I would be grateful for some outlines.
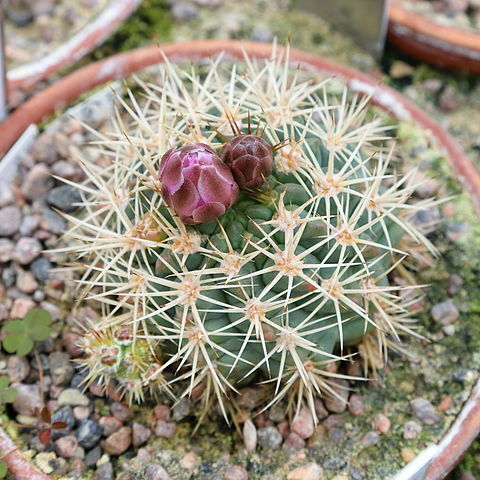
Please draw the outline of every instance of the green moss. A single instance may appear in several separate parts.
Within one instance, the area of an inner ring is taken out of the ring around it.
[[[114,34],[111,38],[100,47],[95,50],[90,56],[89,61],[95,60],[99,60],[108,56],[140,47],[147,44],[154,44],[170,40],[171,38],[172,20],[169,8],[165,0],[144,0],[138,9]]]

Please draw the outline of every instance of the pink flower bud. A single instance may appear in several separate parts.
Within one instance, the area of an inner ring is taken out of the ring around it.
[[[162,185],[162,195],[168,206],[172,208],[185,224],[196,224],[210,221],[223,214],[235,201],[239,192],[238,186],[234,179],[230,170],[210,147],[202,143],[198,143],[178,149],[171,149],[164,154],[161,160],[159,174],[159,179]]]
[[[237,135],[237,136],[223,146],[222,157],[224,161],[230,168],[240,188],[253,188],[261,186],[265,180],[273,171],[273,154],[272,147],[263,139],[255,135],[246,134]]]

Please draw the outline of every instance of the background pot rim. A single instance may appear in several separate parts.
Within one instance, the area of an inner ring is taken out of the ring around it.
[[[480,33],[442,25],[420,14],[411,11],[402,6],[400,2],[392,0],[388,12],[389,19],[388,32],[388,37],[390,41],[402,50],[416,57],[436,65],[480,73]]]
[[[76,33],[65,42],[52,50],[44,56],[19,65],[7,71],[7,87],[9,91],[20,89],[30,89],[38,82],[44,79],[60,68],[73,64],[106,40],[118,27],[140,4],[142,0],[110,0],[102,10]]]
[[[121,78],[149,66],[163,62],[166,56],[171,62],[190,61],[201,61],[224,52],[226,59],[242,59],[245,54],[260,60],[271,57],[273,49],[278,53],[284,52],[286,48],[258,42],[230,40],[203,40],[146,47],[109,57],[81,68],[48,87],[16,110],[0,126],[0,154],[4,154],[30,124],[39,122],[58,108],[73,102],[82,94],[109,81]],[[463,186],[469,193],[476,208],[480,213],[480,175],[461,147],[440,125],[398,92],[365,73],[357,71],[340,63],[298,50],[289,48],[291,65],[302,70],[340,78],[354,92],[371,96],[371,102],[390,113],[399,120],[412,122],[424,130],[428,130],[444,153]],[[475,387],[456,420],[439,443],[438,452],[426,476],[426,480],[440,480],[456,465],[480,430],[480,381]]]

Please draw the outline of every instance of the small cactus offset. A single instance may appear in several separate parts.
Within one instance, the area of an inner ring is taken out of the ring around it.
[[[86,158],[80,160],[89,180],[80,187],[84,200],[83,215],[70,217],[72,245],[65,249],[76,254],[85,271],[80,281],[81,298],[98,300],[102,307],[102,320],[85,333],[84,344],[90,380],[116,381],[131,399],[141,399],[144,388],[203,399],[205,412],[215,397],[225,417],[236,390],[252,382],[271,382],[271,397],[265,400],[265,409],[286,396],[297,408],[305,402],[315,417],[314,398],[323,392],[334,394],[330,378],[338,376],[325,366],[350,355],[354,344],[368,357],[385,357],[389,343],[397,343],[401,334],[416,334],[408,308],[413,296],[402,295],[401,287],[389,283],[389,275],[409,253],[401,250],[401,240],[434,250],[412,221],[413,213],[431,204],[431,199],[409,204],[409,198],[416,188],[414,171],[399,176],[392,165],[393,149],[384,147],[388,129],[378,121],[365,118],[368,100],[342,93],[339,98],[328,94],[328,82],[317,83],[289,69],[288,57],[276,56],[260,65],[247,58],[241,65],[226,65],[218,58],[205,72],[182,71],[166,62],[158,85],[139,82],[144,94],[119,100],[125,113],[117,113],[113,134],[98,137],[97,147],[102,155],[103,167]]]

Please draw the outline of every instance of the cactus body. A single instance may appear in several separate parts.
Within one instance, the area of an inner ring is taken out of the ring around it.
[[[265,402],[266,407],[290,392],[313,407],[313,396],[331,390],[325,364],[345,357],[347,347],[358,343],[371,331],[381,339],[379,347],[382,352],[388,338],[411,332],[408,306],[402,302],[398,286],[390,285],[388,274],[407,253],[396,248],[402,237],[431,246],[410,220],[412,214],[426,203],[412,205],[407,202],[414,189],[414,172],[399,177],[391,168],[392,151],[382,148],[386,129],[377,121],[365,121],[366,99],[350,98],[345,90],[340,99],[328,97],[324,85],[301,80],[288,69],[288,60],[275,58],[260,67],[247,59],[243,70],[214,63],[206,74],[186,74],[167,64],[160,87],[142,84],[148,101],[141,107],[132,96],[130,104],[123,102],[131,120],[118,116],[116,134],[99,142],[112,159],[107,170],[85,161],[85,168],[95,188],[84,184],[85,212],[80,218],[72,218],[71,236],[78,241],[69,250],[78,252],[87,269],[83,282],[83,295],[103,303],[105,313],[98,332],[126,325],[132,332],[127,346],[115,344],[122,351],[122,361],[103,366],[98,360],[98,347],[85,336],[91,374],[126,381],[125,353],[147,359],[141,372],[142,384],[165,387],[165,379],[185,386],[181,396],[203,391],[205,395],[215,394],[225,414],[225,400],[238,388],[252,381],[272,381],[272,397]],[[191,208],[180,210],[168,189],[175,188],[168,161],[159,159],[170,149],[181,149],[198,142],[206,144],[209,155],[221,154],[242,187],[248,188],[222,202],[225,211],[197,218]],[[245,124],[251,117],[267,125],[261,141],[252,140]],[[239,135],[225,145],[219,134],[234,117]],[[274,145],[284,145],[273,153],[273,166],[268,162]],[[235,161],[239,170],[248,169],[249,175],[235,174]],[[149,371],[149,362],[158,366]]]

